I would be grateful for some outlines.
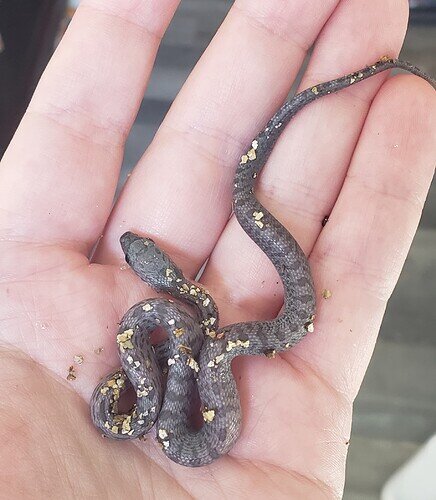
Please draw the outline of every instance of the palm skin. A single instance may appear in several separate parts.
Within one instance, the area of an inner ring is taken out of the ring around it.
[[[303,111],[285,131],[258,183],[258,197],[296,237],[310,259],[318,296],[316,330],[290,352],[275,358],[242,358],[233,363],[243,406],[243,432],[232,453],[207,467],[191,470],[174,465],[163,456],[152,436],[137,444],[113,442],[102,438],[90,422],[87,402],[98,380],[117,365],[115,336],[119,319],[130,306],[152,293],[124,264],[117,238],[127,229],[153,237],[192,279],[207,257],[211,257],[202,280],[220,306],[222,324],[275,317],[281,306],[282,290],[271,264],[229,216],[232,177],[239,155],[285,97],[308,46],[316,41],[302,88],[346,73],[400,49],[406,23],[407,1],[325,2],[290,0],[237,2],[174,104],[148,151],[144,155],[113,210],[111,206],[126,137],[138,109],[160,39],[176,8],[178,0],[154,1],[84,0],[46,73],[0,167],[0,388],[0,491],[18,498],[116,498],[186,498],[337,498],[342,493],[353,402],[367,367],[386,304],[397,279],[415,231],[433,173],[435,97],[430,86],[414,77],[377,77],[338,95],[325,98]],[[66,381],[69,366],[73,365],[77,379]],[[330,213],[329,223],[322,229],[321,220]],[[321,295],[325,288],[333,294],[326,300]],[[83,355],[83,364],[73,362],[77,354]],[[91,249],[100,241],[90,262]],[[385,19],[382,33],[378,20]]]

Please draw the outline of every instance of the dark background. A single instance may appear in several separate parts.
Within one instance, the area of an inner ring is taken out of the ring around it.
[[[61,20],[64,16],[67,0],[0,0],[0,33],[1,37],[0,56],[0,157],[1,157],[15,130],[31,96],[42,71],[46,64],[53,50],[55,40],[60,28]]]

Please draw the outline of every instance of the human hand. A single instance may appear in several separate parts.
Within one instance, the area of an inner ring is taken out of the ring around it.
[[[283,292],[270,263],[230,215],[233,172],[242,151],[286,97],[307,48],[317,39],[301,88],[344,74],[399,50],[406,26],[407,2],[328,2],[237,0],[225,23],[192,74],[112,211],[112,202],[126,138],[140,104],[160,39],[178,3],[174,0],[84,0],[46,73],[0,167],[0,318],[1,322],[0,489],[21,496],[76,497],[222,497],[329,498],[341,495],[353,401],[367,367],[386,304],[397,279],[415,231],[433,172],[435,97],[429,85],[413,76],[399,76],[385,83],[385,74],[314,103],[295,118],[277,145],[258,183],[257,196],[299,241],[309,258],[318,292],[316,330],[291,351],[272,360],[258,357],[236,360],[234,367],[243,408],[243,433],[231,453],[206,468],[187,469],[167,461],[151,437],[137,445],[104,440],[91,424],[87,402],[97,381],[118,364],[115,337],[118,321],[130,306],[153,293],[125,266],[117,239],[128,229],[154,238],[192,279],[208,256],[210,260],[202,279],[220,306],[222,324],[274,317],[280,309]],[[65,381],[70,365],[74,366],[76,380]],[[326,214],[332,214],[324,230],[320,224]],[[96,242],[100,242],[90,264],[89,257]],[[333,294],[326,300],[321,295],[325,288]],[[83,364],[72,361],[80,353]]]

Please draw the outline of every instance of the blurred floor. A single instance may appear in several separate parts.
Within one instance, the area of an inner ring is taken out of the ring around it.
[[[436,431],[436,306],[436,184],[433,185],[419,230],[397,288],[389,305],[371,365],[355,405],[355,416],[348,465],[345,499],[350,500],[378,499],[381,486],[394,470],[406,460],[426,438]],[[176,94],[222,20],[231,4],[229,0],[184,0],[169,31],[164,39],[150,84],[137,120],[128,140],[122,176],[122,181],[147,147]],[[410,27],[402,56],[436,76],[436,27],[419,23]]]

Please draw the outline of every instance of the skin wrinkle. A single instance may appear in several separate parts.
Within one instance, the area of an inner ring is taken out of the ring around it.
[[[222,469],[218,468],[214,469],[212,467],[206,475],[212,480],[208,484],[208,492],[205,492],[203,487],[201,490],[204,497],[220,500],[223,498],[233,498],[235,494],[240,495],[244,488],[245,484],[238,481],[232,483],[232,478],[229,478],[230,482],[219,480],[217,476],[221,473]],[[229,463],[230,468],[235,471],[235,477],[238,478],[238,473],[243,470],[244,462],[230,455],[222,459],[225,460]],[[260,487],[265,488],[263,482],[260,482]],[[253,487],[253,491],[256,490],[257,483]],[[222,486],[227,483],[227,490]],[[252,498],[252,493],[246,496]],[[215,491],[219,489],[219,493]],[[204,469],[200,469],[201,472]]]
[[[194,481],[200,480],[206,483],[205,487],[206,486],[209,490],[209,494],[207,496],[203,486],[200,490],[204,493],[204,497],[205,496],[211,497],[215,490],[219,490],[221,495],[216,498],[225,498],[229,495],[226,495],[226,490],[223,488],[222,483],[218,478],[223,468],[222,464],[214,463],[207,470],[203,468],[195,469],[193,471],[195,474],[192,476]],[[230,455],[223,457],[223,461],[224,461],[232,468],[239,465],[236,459],[235,459]]]
[[[148,459],[158,468],[166,471],[169,477],[173,479],[176,477],[176,471],[177,465],[172,462],[162,461],[161,457],[155,452],[159,452],[156,446],[154,446],[153,452],[149,453],[145,452]],[[191,493],[189,486],[193,487],[192,483],[187,482],[186,486],[180,485],[180,486],[186,494],[186,498],[196,498]],[[138,442],[134,443],[141,452],[144,453],[144,447],[139,444]],[[141,478],[140,484],[144,494],[148,493],[146,489],[146,485],[142,486],[143,482]],[[153,445],[157,445],[156,440],[151,444]],[[149,475],[152,476],[152,474]]]
[[[251,466],[255,468],[257,470],[256,471],[260,472],[265,480],[265,482],[271,483],[275,483],[277,488],[283,488],[283,485],[281,485],[273,480],[262,468],[257,465],[255,461],[249,461]]]
[[[53,445],[52,454],[60,476],[61,476],[61,471],[68,470],[65,466],[67,462],[67,457],[64,455],[58,454],[55,452],[55,448]],[[77,494],[79,489],[77,481],[75,481],[68,473],[64,475],[64,484],[73,494]],[[69,457],[70,459],[73,457]]]
[[[155,491],[153,474],[149,474],[149,481],[147,485],[143,485],[143,481],[142,480],[141,475],[138,470],[137,464],[135,462],[134,466],[134,470],[136,479],[136,481],[144,496],[146,495],[144,494],[149,494],[148,486],[150,486],[151,492],[151,498],[158,498]]]
[[[84,262],[74,266],[69,269],[61,269],[61,264],[53,265],[53,267],[48,267],[43,269],[42,271],[38,269],[28,273],[24,276],[20,276],[20,278],[13,278],[9,277],[5,283],[9,285],[13,283],[18,284],[34,283],[35,281],[38,283],[52,284],[59,280],[58,278],[48,279],[40,279],[34,280],[42,274],[50,273],[54,271],[59,271],[58,277],[63,278],[84,268],[89,266],[89,262]],[[57,246],[53,245],[53,249]]]
[[[265,489],[268,490],[268,483],[271,484],[275,485],[277,490],[282,490],[282,494],[285,486],[284,484],[279,482],[274,479],[274,476],[268,475],[262,467],[258,466],[255,461],[249,460],[250,465],[255,468],[255,469],[258,473],[260,472],[265,480],[264,482],[262,479],[262,484],[265,484]],[[291,472],[287,472],[292,474],[292,470]]]
[[[97,114],[94,109],[90,111],[85,107],[81,106],[84,97],[82,96],[71,102],[65,107],[59,106],[53,97],[41,99],[36,92],[36,99],[32,99],[29,109],[33,112],[37,111],[51,118],[58,118],[56,121],[65,126],[67,126],[77,134],[82,131],[83,137],[87,138],[88,134],[84,131],[88,128],[92,131],[103,132],[105,139],[102,144],[111,147],[113,143],[118,146],[123,146],[128,135],[133,120],[137,110],[132,106],[131,112],[125,113],[118,120],[114,120],[112,116],[102,112],[101,108],[97,108]],[[75,118],[79,118],[77,126],[60,121],[59,116],[71,122],[71,117]],[[62,96],[56,94],[58,102],[62,102]],[[90,10],[83,5],[79,10]],[[157,41],[152,44],[157,47],[158,43]],[[88,139],[92,140],[92,133]],[[123,89],[116,88],[117,92]],[[133,37],[130,31],[129,37]],[[89,19],[93,19],[90,14]],[[67,84],[64,83],[62,88]],[[72,93],[73,96],[77,94]]]
[[[130,125],[120,126],[116,127],[111,122],[106,125],[101,125],[88,115],[79,113],[77,107],[73,106],[68,109],[62,109],[57,107],[53,102],[49,110],[46,103],[46,109],[38,109],[38,105],[30,106],[26,114],[26,119],[31,119],[34,117],[41,118],[53,122],[56,126],[61,127],[72,139],[81,141],[92,146],[96,146],[105,150],[113,150],[116,157],[124,147],[129,133]],[[82,123],[86,120],[86,126]],[[76,121],[77,125],[73,125]]]
[[[327,392],[331,393],[334,399],[338,401],[338,406],[343,406],[351,410],[355,397],[351,396],[339,388],[332,385],[323,374],[324,373],[315,371],[311,363],[297,354],[296,354],[295,350],[280,356],[283,361],[288,364],[291,369],[299,373],[300,377],[305,376],[305,373],[308,372],[327,389]],[[294,360],[298,360],[298,364],[303,364],[304,370],[297,366]]]
[[[325,332],[319,332],[323,335],[318,339],[321,346],[325,346],[324,348],[326,352],[324,355],[319,354],[320,348],[316,349],[312,349],[306,347],[304,351],[300,349],[297,355],[305,360],[314,365],[318,365],[317,369],[323,378],[331,377],[331,385],[337,388],[338,392],[346,395],[354,400],[358,393],[367,367],[364,360],[372,354],[376,338],[376,332],[380,327],[384,311],[384,307],[375,318],[369,317],[364,328],[357,329],[354,327],[350,329],[346,326],[338,325],[337,330],[333,332],[330,339],[326,339]],[[353,349],[349,358],[341,352],[339,359],[342,365],[342,370],[331,375],[338,362],[338,356],[333,357],[328,350],[328,343],[339,343],[347,341],[353,342]],[[349,325],[355,326],[350,320]],[[361,312],[357,310],[356,315]]]
[[[64,239],[60,239],[52,241],[49,243],[42,241],[37,240],[21,239],[17,239],[14,235],[14,239],[7,237],[0,237],[0,245],[6,246],[9,245],[17,250],[25,249],[26,247],[34,245],[38,247],[42,246],[46,246],[49,248],[59,249],[63,252],[67,252],[72,255],[76,256],[77,252],[71,249],[71,247],[78,248],[80,253],[80,248],[83,246],[80,241],[76,240]],[[6,251],[8,250],[6,247]]]
[[[266,463],[261,460],[249,460],[250,463],[254,464],[257,468],[262,470],[262,465],[268,469],[274,469],[285,474],[291,474],[296,480],[296,481],[304,484],[308,484],[313,487],[324,495],[328,495],[330,493],[334,494],[334,498],[340,498],[340,496],[333,488],[323,481],[314,476],[310,476],[296,471],[288,468],[284,468],[279,465],[268,463]],[[332,498],[330,495],[325,498]]]
[[[158,45],[161,41],[163,34],[162,30],[159,30],[159,32],[152,30],[147,26],[125,16],[110,11],[104,8],[93,5],[88,3],[84,3],[81,7],[82,10],[87,10],[101,15],[108,18],[112,18],[119,22],[121,21],[127,25],[129,30],[131,28],[138,29],[142,35],[145,35],[145,37],[151,39],[154,44]]]
[[[375,299],[384,307],[387,303],[391,295],[397,280],[395,277],[388,278],[384,278],[384,270],[372,273],[365,269],[363,265],[359,265],[354,261],[330,254],[322,254],[324,255],[310,258],[311,265],[318,265],[318,263],[322,261],[323,265],[327,262],[331,261],[340,263],[343,270],[341,277],[344,276],[349,280],[354,277],[363,278],[359,287],[359,293],[365,292],[370,298]],[[366,286],[365,283],[371,283],[371,286]]]
[[[266,409],[274,399],[276,395],[276,394],[270,396],[270,398],[266,400],[261,411],[260,411],[258,416],[255,422],[252,423],[251,428],[246,430],[245,432],[249,435],[254,433],[261,420]]]
[[[215,488],[214,489],[216,488],[220,491],[222,499],[227,497],[223,488],[220,483],[216,478],[213,472],[213,470],[210,470],[209,474],[208,474],[211,478],[213,482]]]
[[[220,291],[222,287],[222,283],[217,285],[219,270],[214,268],[215,264],[213,260],[209,266],[209,273],[214,274],[213,285],[209,286],[212,296],[216,298],[221,310],[227,310],[231,308],[233,318],[241,321],[273,319],[278,315],[283,304],[283,286],[275,268],[271,264],[269,260],[265,256],[264,265],[271,269],[271,278],[263,284],[271,289],[269,290],[262,289],[257,286],[253,288],[245,285],[244,281],[239,282],[238,289],[231,286],[227,286],[227,292],[223,295]],[[224,314],[221,318],[221,321],[225,326],[231,323]],[[270,301],[267,308],[259,306],[265,301],[265,297],[269,297]],[[258,269],[256,265],[254,273]],[[270,297],[274,297],[273,301]]]
[[[350,184],[354,183],[361,189],[367,191],[371,195],[377,194],[382,198],[388,198],[401,204],[406,203],[410,205],[416,215],[420,216],[424,207],[425,200],[419,198],[419,196],[412,192],[399,194],[395,191],[390,191],[386,186],[378,186],[369,182],[361,175],[350,172],[346,178],[347,182],[350,181]]]
[[[284,19],[278,19],[272,14],[264,16],[260,15],[256,15],[252,5],[244,7],[240,4],[244,3],[240,1],[233,4],[233,9],[246,19],[254,28],[266,31],[268,35],[290,44],[301,53],[306,53],[312,44],[305,35],[299,35],[300,40],[297,40],[297,26],[293,25],[293,30],[288,29],[290,22]],[[338,2],[332,2],[331,13],[333,11]]]
[[[318,203],[309,203],[302,205],[287,196],[289,193],[289,184],[279,183],[275,182],[261,182],[261,187],[259,197],[262,203],[271,208],[271,213],[283,213],[286,207],[286,218],[290,220],[295,220],[294,215],[301,217],[310,222],[319,224],[326,212],[324,208],[319,209],[318,206],[327,205],[327,199],[322,201],[321,193],[315,193],[310,190],[311,187],[292,182],[293,190],[297,187],[297,193],[301,194],[307,200],[308,198],[316,201]]]
[[[177,0],[143,1],[145,0],[125,0],[121,3],[116,0],[106,1],[108,0],[83,0],[80,8],[85,8],[92,9],[96,12],[112,17],[116,20],[120,20],[139,27],[141,31],[145,30],[151,37],[156,38],[160,40],[165,32],[168,22],[164,22],[160,19],[166,11],[175,10],[175,8],[180,2]],[[156,5],[161,9],[152,9]],[[153,20],[156,27],[151,27]],[[138,22],[138,19],[143,19],[144,22]]]
[[[183,147],[190,146],[194,153],[203,158],[208,162],[213,164],[214,168],[218,171],[222,168],[229,169],[234,169],[235,161],[240,151],[242,151],[246,141],[240,140],[233,135],[229,134],[223,129],[210,129],[202,128],[190,122],[182,126],[177,125],[166,120],[159,129],[159,135],[163,132],[170,132],[169,136],[180,136]],[[216,141],[218,148],[210,147],[209,142]],[[202,137],[206,137],[207,141],[206,146]],[[169,141],[177,143],[177,139]],[[223,151],[225,158],[227,159],[223,159]]]

